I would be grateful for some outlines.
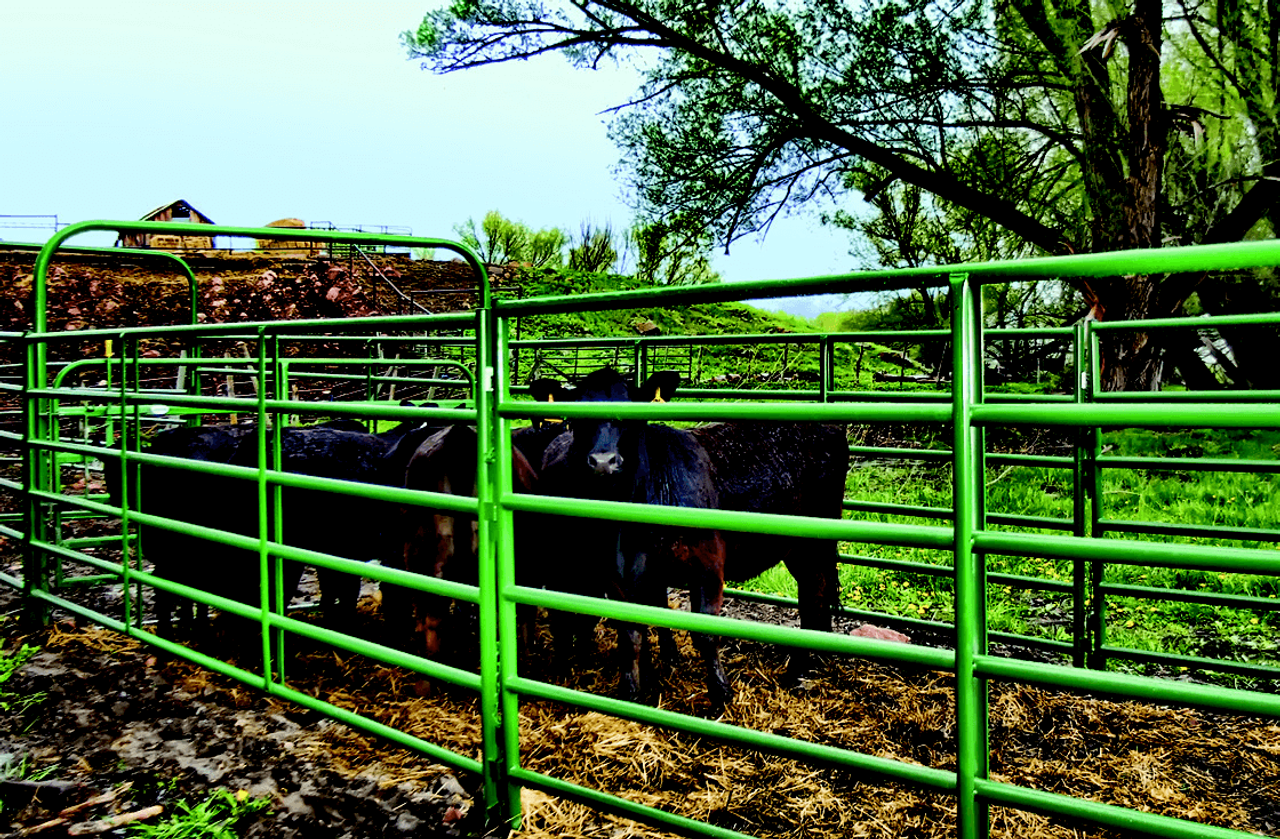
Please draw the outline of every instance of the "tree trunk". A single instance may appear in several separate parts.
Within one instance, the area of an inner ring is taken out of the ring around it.
[[[1120,185],[1101,177],[1094,206],[1094,233],[1103,239],[1093,241],[1093,250],[1100,251],[1159,247],[1161,243],[1161,204],[1168,133],[1168,119],[1160,86],[1161,0],[1136,0],[1132,13],[1120,23],[1120,32],[1128,54],[1128,78],[1126,92],[1127,131],[1124,136],[1127,176]],[[1100,387],[1106,391],[1133,390],[1159,390],[1163,368],[1161,348],[1146,331],[1127,331],[1110,334],[1100,342],[1101,362]],[[1089,280],[1080,285],[1094,317],[1099,321],[1142,320],[1176,313],[1160,309],[1158,278],[1144,275]],[[1115,115],[1099,101],[1095,107],[1081,109],[1082,124],[1101,115],[1108,123]],[[1108,188],[1121,190],[1123,200],[1118,205],[1103,198],[1115,195]],[[1085,83],[1086,88],[1096,82],[1096,71]]]
[[[1161,348],[1147,331],[1127,330],[1105,334],[1099,342],[1101,356],[1100,387],[1105,391],[1142,390],[1158,390],[1163,370]],[[1142,320],[1162,314],[1153,310],[1156,299],[1156,287],[1151,277],[1143,275],[1094,282],[1099,294],[1093,310],[1099,320],[1112,321]]]

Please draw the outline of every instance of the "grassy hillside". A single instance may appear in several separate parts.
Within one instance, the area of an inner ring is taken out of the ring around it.
[[[549,315],[521,319],[520,338],[638,337],[642,334],[664,336],[813,334],[822,331],[821,324],[800,317],[757,309],[741,303],[710,303],[693,306],[671,307],[655,306],[633,309]],[[820,374],[817,344],[809,342],[715,346],[681,347],[674,343],[654,352],[650,360],[683,372],[688,383],[699,385],[726,384],[738,389],[817,388]],[[911,356],[909,347],[889,343],[893,335],[886,333],[886,343],[836,344],[836,388],[861,389],[936,390],[939,385],[892,381],[905,375],[924,375],[932,372]],[[633,278],[556,270],[525,271],[518,280],[525,297],[626,290],[641,287]],[[542,357],[562,370],[570,363],[569,354],[546,353]]]
[[[528,337],[636,336],[638,325],[651,321],[663,335],[741,333],[802,332],[814,331],[808,320],[761,310],[737,303],[722,303],[677,308],[655,307],[527,318]],[[525,297],[618,291],[644,288],[644,284],[628,276],[596,274],[559,269],[555,270],[526,270],[518,280]]]

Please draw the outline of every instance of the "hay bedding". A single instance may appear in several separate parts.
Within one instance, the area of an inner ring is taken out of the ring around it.
[[[414,756],[201,671],[185,662],[157,662],[150,652],[101,629],[49,632],[46,655],[65,657],[92,684],[91,660],[108,661],[110,672],[160,675],[153,689],[156,715],[175,714],[174,704],[198,699],[212,725],[192,729],[190,736],[239,739],[240,744],[200,747],[226,753],[225,772],[207,783],[275,795],[276,820],[253,825],[252,836],[475,835],[481,831],[473,779],[460,779]],[[1280,727],[1268,721],[1096,699],[1014,685],[994,685],[991,692],[992,776],[1012,783],[1268,835],[1280,834]],[[520,713],[524,766],[756,836],[953,837],[956,809],[950,797],[723,745],[551,703],[525,703]],[[951,675],[830,657],[821,662],[806,690],[780,687],[786,656],[776,649],[730,640],[724,654],[738,694],[724,719],[743,726],[944,769],[954,769],[954,698]],[[425,739],[479,757],[479,707],[474,697],[440,689],[420,697],[412,674],[327,650],[304,652],[292,670],[295,686]],[[534,791],[525,791],[526,820],[517,837],[615,839],[669,834]],[[709,714],[699,661],[686,636],[680,636],[681,662],[663,677],[660,702],[666,709]],[[1084,831],[1034,814],[993,807],[993,835],[1031,839],[1115,835],[1106,831]],[[130,769],[106,765],[132,755],[118,740],[92,748],[84,731],[69,752],[79,763],[63,770],[87,778],[127,777]],[[617,687],[610,667],[579,668],[560,683],[607,695]],[[83,696],[89,711],[58,704],[63,719],[110,717],[112,697]],[[124,711],[138,725],[164,730],[165,719],[148,720],[137,706]],[[776,614],[766,607],[734,603],[731,608],[757,617]],[[255,762],[275,764],[269,783],[253,771]],[[544,650],[522,663],[522,671],[537,674]],[[201,789],[200,778],[185,777],[178,790]],[[613,641],[605,630],[598,638],[603,652]],[[45,762],[55,757],[43,742]],[[0,624],[12,636],[12,620]]]

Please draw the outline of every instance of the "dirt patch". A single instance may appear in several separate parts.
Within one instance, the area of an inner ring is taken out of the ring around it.
[[[0,830],[34,826],[52,817],[63,807],[128,782],[132,790],[106,809],[125,814],[158,804],[171,811],[178,800],[200,801],[210,789],[225,788],[272,800],[271,813],[242,824],[238,835],[253,837],[365,837],[476,835],[481,832],[472,810],[474,790],[468,779],[460,779],[441,767],[427,767],[410,780],[383,769],[376,761],[334,769],[327,757],[337,744],[356,736],[347,728],[315,714],[212,675],[186,662],[164,658],[109,631],[62,622],[34,637],[16,638],[12,619],[5,619],[6,650],[25,640],[42,648],[5,686],[19,696],[42,697],[32,707],[0,715],[0,754],[27,763],[29,773],[52,767],[57,795],[35,784],[25,799],[19,787],[6,792]]]

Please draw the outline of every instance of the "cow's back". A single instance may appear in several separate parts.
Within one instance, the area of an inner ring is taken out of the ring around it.
[[[707,452],[721,509],[751,512],[831,518],[840,518],[849,459],[848,446],[843,427],[818,423],[728,422],[697,427],[690,432]],[[727,532],[726,579],[746,580],[801,552],[819,549],[814,540],[791,537]]]

